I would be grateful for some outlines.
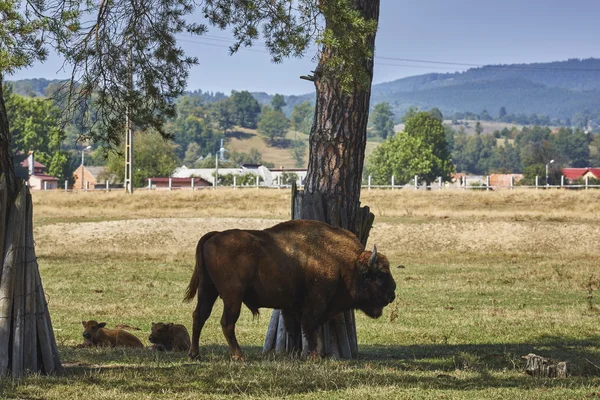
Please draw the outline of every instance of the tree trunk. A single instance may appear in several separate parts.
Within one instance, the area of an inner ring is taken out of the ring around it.
[[[25,182],[16,179],[13,166],[9,125],[2,89],[2,75],[0,74],[0,247],[0,333],[0,377],[8,375],[15,379],[20,379],[26,374],[53,373],[60,372],[62,369],[36,259],[33,237],[32,208],[31,196]]]
[[[310,137],[309,161],[304,193],[296,195],[294,187],[292,194],[292,218],[311,219],[326,222],[334,226],[345,228],[355,233],[365,246],[374,217],[367,207],[360,209],[360,197],[371,89],[373,73],[373,59],[364,60],[364,66],[370,81],[348,93],[343,91],[339,80],[334,76],[328,76],[317,72],[323,69],[323,64],[333,53],[330,48],[324,48],[314,79],[316,94],[315,114]],[[354,310],[336,316],[320,329],[318,351],[323,355],[331,355],[337,358],[346,358],[355,357],[358,353]],[[355,7],[365,20],[379,20],[379,0],[354,0]],[[278,334],[273,345],[269,336],[265,342],[264,351],[273,349],[282,351],[285,347],[277,341]],[[369,39],[369,46],[374,49],[375,35]],[[269,332],[276,330],[275,326],[269,326]],[[272,325],[277,324],[277,319],[272,318]],[[303,355],[308,350],[303,345]],[[277,329],[285,329],[278,325]]]
[[[13,164],[12,156],[10,147],[12,138],[10,133],[9,124],[4,98],[3,86],[4,82],[2,73],[0,71],[0,169],[1,167],[0,174],[4,173],[7,192],[8,203],[9,205],[13,203],[16,197],[16,179]]]
[[[304,191],[311,194],[320,193],[326,204],[340,204],[348,220],[348,230],[354,231],[359,204],[365,148],[367,139],[367,128],[373,71],[373,59],[365,59],[364,66],[370,81],[348,93],[343,92],[340,81],[334,76],[328,76],[315,73],[314,80],[316,91],[316,102],[314,120],[311,130],[308,169]],[[355,7],[365,20],[379,20],[379,0],[354,0]],[[332,54],[331,48],[324,48],[317,71],[322,70],[322,66]],[[374,49],[375,35],[369,39],[369,46]],[[325,215],[325,221],[331,223],[329,215]]]

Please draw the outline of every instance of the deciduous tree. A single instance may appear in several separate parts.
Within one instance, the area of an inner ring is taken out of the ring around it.
[[[394,114],[392,111],[390,104],[386,102],[382,102],[375,105],[369,117],[369,121],[371,124],[376,134],[384,139],[394,134],[394,122],[393,120]]]
[[[289,122],[285,115],[282,111],[277,111],[267,105],[263,107],[263,110],[258,125],[258,130],[267,140],[269,144],[273,145],[277,140],[285,138],[285,137],[289,128]]]

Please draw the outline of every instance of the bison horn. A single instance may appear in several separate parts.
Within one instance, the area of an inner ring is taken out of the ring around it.
[[[368,263],[369,268],[373,268],[375,266],[377,255],[377,249],[375,245],[374,246],[373,251]]]

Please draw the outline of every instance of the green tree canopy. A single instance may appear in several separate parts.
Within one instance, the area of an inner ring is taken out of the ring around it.
[[[226,134],[226,132],[235,126],[236,120],[235,111],[235,107],[231,98],[232,97],[216,102],[213,107],[214,118],[219,128],[223,130],[223,134]]]
[[[283,107],[284,107],[288,104],[286,104],[284,96],[280,94],[275,94],[271,101],[271,105],[274,110],[277,111],[282,111]]]
[[[230,97],[232,103],[235,123],[240,126],[246,128],[255,129],[257,126],[258,119],[261,112],[261,108],[259,102],[247,91],[232,91],[232,95]]]
[[[11,121],[10,130],[12,137],[12,152],[21,152],[26,155],[29,151],[34,151],[36,160],[46,165],[49,174],[62,179],[68,176],[66,171],[68,154],[61,148],[66,135],[60,124],[60,110],[50,101],[46,99],[25,97],[14,94],[7,90],[5,94],[6,107],[8,119]]]
[[[429,112],[430,115],[434,118],[443,123],[444,118],[442,112],[437,108],[432,108]]]
[[[571,167],[589,167],[590,151],[588,143],[588,135],[583,131],[579,129],[573,130],[569,128],[561,128],[556,135],[552,136],[552,141],[555,149],[562,159]]]
[[[293,129],[302,133],[309,134],[312,126],[314,112],[314,108],[309,101],[304,101],[294,107],[291,117],[291,124]]]
[[[373,175],[377,184],[389,183],[393,174],[396,178],[397,183],[406,183],[416,175],[422,180],[431,183],[439,176],[445,181],[449,180],[453,169],[445,137],[445,131],[441,122],[426,112],[421,112],[416,114],[406,122],[404,131],[388,139],[376,148],[370,159],[369,173]]]
[[[147,132],[136,137],[135,150],[135,167],[133,180],[135,187],[142,187],[146,185],[146,179],[154,177],[170,177],[179,164],[179,159],[176,152],[177,145],[171,141],[164,139],[158,132]],[[124,178],[124,155],[112,151],[109,155],[107,165],[110,172],[118,176],[122,182]]]
[[[258,130],[268,141],[271,145],[275,143],[276,140],[281,139],[285,137],[289,128],[289,122],[283,112],[272,109],[271,107],[267,105],[263,109],[261,117],[258,123]]]
[[[394,114],[392,111],[391,106],[388,102],[383,102],[375,105],[369,117],[369,121],[372,126],[375,133],[384,139],[394,134],[394,122],[393,120]]]

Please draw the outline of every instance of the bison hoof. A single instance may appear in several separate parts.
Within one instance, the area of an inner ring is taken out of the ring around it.
[[[245,356],[242,354],[233,354],[231,357],[233,361],[245,362],[246,360]]]
[[[192,360],[199,360],[200,358],[200,357],[199,353],[195,352],[189,352],[188,355],[191,361]]]
[[[320,359],[320,357],[319,353],[315,351],[312,351],[308,353],[307,358],[308,361],[316,361]]]

